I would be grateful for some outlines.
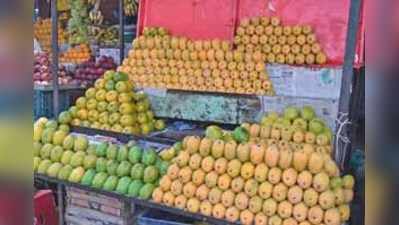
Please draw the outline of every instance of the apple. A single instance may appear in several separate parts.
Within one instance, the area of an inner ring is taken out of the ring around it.
[[[92,98],[88,100],[86,104],[86,108],[89,110],[91,110],[96,109],[97,105],[97,103],[96,99]]]
[[[146,98],[146,97],[145,93],[141,92],[137,92],[139,93],[134,93],[134,96],[133,96],[136,101],[139,101]]]
[[[132,126],[132,134],[136,135],[140,135],[141,133],[141,126],[137,124],[136,124]]]
[[[166,126],[164,121],[162,120],[156,120],[154,125],[156,130],[160,130],[158,131],[165,129]]]
[[[76,104],[74,104],[78,107],[76,108],[83,109],[87,106],[86,105],[87,102],[85,97],[80,97],[76,100]]]
[[[127,91],[129,91],[129,87],[126,82],[122,81],[120,81],[116,83],[115,88],[119,93],[129,92]]]
[[[122,133],[131,134],[132,134],[134,130],[133,126],[125,126],[122,131]]]
[[[119,111],[119,103],[117,102],[112,102],[108,104],[107,109],[108,112],[114,113]]]
[[[71,121],[71,125],[76,126],[81,126],[81,120],[77,118],[75,118]]]
[[[115,72],[111,70],[109,70],[105,72],[104,75],[104,79],[108,81],[112,81],[114,76]]]
[[[120,93],[118,97],[118,101],[121,103],[126,103],[131,102],[132,98],[132,97],[131,93]]]
[[[133,106],[131,105],[133,104],[127,103],[122,103],[119,108],[119,112],[122,114],[131,114],[134,110]]]
[[[102,130],[110,130],[111,128],[112,127],[108,124],[102,124],[100,128]]]
[[[112,80],[107,80],[105,85],[105,89],[108,91],[114,90],[115,88],[115,82]]]
[[[101,78],[97,80],[96,80],[94,85],[96,89],[104,89],[105,87],[105,83],[107,82],[103,79]]]
[[[99,122],[96,121],[91,124],[91,128],[96,129],[100,129],[101,125]]]
[[[86,120],[88,117],[88,113],[86,109],[80,109],[79,111],[78,109],[77,116],[78,118],[82,120]]]
[[[324,129],[325,126],[323,121],[317,118],[312,120],[311,120],[309,124],[309,131],[310,131],[316,134],[316,135],[321,133],[325,130]]]
[[[100,123],[104,124],[108,123],[109,115],[109,113],[105,111],[105,112],[100,113],[98,119]]]
[[[143,135],[147,135],[152,132],[150,125],[148,124],[143,123],[145,124],[141,124],[141,132]]]
[[[96,94],[96,89],[94,88],[90,88],[86,90],[85,94],[86,98],[91,99],[89,98],[94,98]]]
[[[147,117],[149,120],[153,120],[154,118],[154,113],[153,112],[149,110],[149,111],[146,112]]]
[[[120,119],[120,121],[121,125],[126,126],[130,126],[134,124],[135,122],[135,118],[131,115],[122,115]]]
[[[98,120],[99,115],[98,111],[94,110],[90,110],[88,114],[88,119],[89,121],[94,122]]]
[[[140,112],[145,112],[147,109],[145,104],[142,103],[144,102],[138,102],[137,105],[137,111]]]
[[[107,92],[105,97],[108,102],[112,102],[117,101],[118,97],[118,92],[116,91],[112,90]]]
[[[146,113],[139,113],[137,117],[138,122],[141,124],[147,123],[148,121],[148,119]]]
[[[122,132],[123,128],[120,124],[114,124],[111,128],[112,131],[117,132]]]
[[[108,103],[104,101],[101,101],[97,103],[97,109],[99,112],[103,112],[107,110]]]
[[[116,112],[112,113],[109,117],[109,119],[108,119],[110,124],[114,124],[119,122],[120,118],[120,114]]]
[[[90,127],[90,122],[88,120],[84,120],[83,122],[82,120],[82,126],[85,127]]]
[[[102,89],[100,91],[99,89],[96,93],[96,97],[95,95],[96,100],[100,102],[100,101],[104,101],[106,96],[106,91]]]
[[[78,115],[77,114],[78,108],[75,106],[73,106],[69,108],[69,111],[73,119],[74,118]]]

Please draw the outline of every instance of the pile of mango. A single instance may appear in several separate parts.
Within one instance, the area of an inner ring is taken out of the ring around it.
[[[106,190],[133,197],[137,197],[141,199],[147,199],[151,197],[153,191],[158,185],[159,178],[166,173],[169,163],[161,159],[156,152],[152,149],[143,150],[137,145],[130,143],[126,145],[116,144],[108,142],[95,143],[91,143],[86,136],[70,134],[68,125],[44,118],[41,118],[34,123],[33,147],[34,151],[34,172],[63,180],[93,187],[93,188]]]

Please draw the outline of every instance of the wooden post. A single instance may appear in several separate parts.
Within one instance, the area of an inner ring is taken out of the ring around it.
[[[58,36],[58,19],[57,4],[57,0],[52,0],[51,3],[51,12],[52,32],[51,30],[52,38],[52,61],[51,68],[52,76],[53,82],[52,80],[53,92],[53,117],[55,118],[58,116],[59,112],[59,95],[58,74],[58,59],[59,55]]]
[[[119,39],[120,57],[120,64],[122,64],[124,57],[124,37],[124,0],[119,0]]]
[[[350,126],[348,126],[351,119],[349,114],[350,110],[352,91],[353,78],[354,74],[353,67],[356,50],[357,35],[359,24],[361,5],[361,0],[352,0],[351,2],[349,16],[347,35],[346,42],[346,46],[343,69],[342,84],[340,93],[339,106],[338,116],[342,115],[342,119],[348,121],[348,124],[343,126],[340,130],[340,124],[337,124],[337,132],[336,132],[338,140],[335,141],[335,148],[337,152],[335,153],[335,157],[337,161],[341,168],[343,168],[346,160],[350,153],[351,146],[350,143],[342,148],[339,146],[341,136],[350,138],[349,137]]]

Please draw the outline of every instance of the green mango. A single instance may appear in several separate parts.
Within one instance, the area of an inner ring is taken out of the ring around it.
[[[145,151],[144,152],[141,160],[142,162],[142,163],[148,166],[150,165],[154,165],[156,162],[157,158],[157,154],[154,149],[149,149]]]
[[[159,173],[158,169],[154,166],[149,166],[145,168],[144,172],[143,181],[146,183],[152,183],[156,181],[158,179]]]
[[[37,173],[43,174],[47,174],[46,173],[48,169],[52,164],[52,163],[49,159],[45,159],[41,161],[38,167]]]
[[[116,172],[117,176],[121,177],[129,175],[129,174],[131,171],[131,165],[128,161],[124,161],[120,163],[117,168]]]
[[[97,144],[96,153],[97,157],[105,157],[106,155],[108,144],[105,142],[102,143],[98,145]]]
[[[92,187],[94,188],[101,189],[103,186],[108,177],[108,175],[104,172],[100,172],[96,174],[92,182]]]
[[[120,162],[128,160],[128,153],[129,153],[128,149],[125,145],[121,145],[119,148],[117,158],[118,161]]]
[[[63,180],[67,180],[72,172],[73,168],[73,167],[69,165],[66,165],[62,167],[57,176],[58,179]]]
[[[118,147],[114,144],[110,143],[108,146],[107,151],[107,159],[115,160],[117,157],[118,151]]]
[[[140,190],[144,185],[144,183],[140,180],[133,180],[130,184],[128,190],[128,196],[133,197],[138,197]]]
[[[88,169],[85,173],[81,181],[81,183],[82,185],[91,186],[94,178],[96,174],[96,170],[94,169]]]
[[[232,134],[233,139],[239,143],[245,143],[249,141],[249,132],[245,128],[240,126],[240,127],[235,128]]]
[[[118,162],[117,162],[113,160],[108,160],[107,165],[107,173],[110,175],[116,175],[117,169],[119,165]]]
[[[120,194],[124,194],[124,195],[128,193],[129,186],[131,182],[131,178],[126,176],[119,179],[119,180],[115,191]]]
[[[131,168],[131,172],[130,174],[132,179],[141,180],[143,178],[145,167],[144,165],[139,163],[140,164],[136,164]]]
[[[130,163],[135,164],[140,162],[142,157],[142,149],[136,145],[137,146],[134,146],[129,149],[128,158],[130,162]]]
[[[139,192],[139,196],[137,196],[141,199],[147,200],[150,199],[155,188],[155,185],[150,183],[148,183],[141,187],[141,188]]]
[[[103,158],[98,158],[96,162],[96,171],[99,172],[106,172],[107,170],[107,159]]]
[[[108,177],[103,186],[103,189],[107,191],[114,191],[117,186],[118,182],[118,177],[113,175],[112,175]]]
[[[57,176],[59,172],[63,166],[61,163],[57,162],[56,162],[52,164],[50,164],[52,165],[48,168],[46,172],[48,176],[53,177],[57,177]]]

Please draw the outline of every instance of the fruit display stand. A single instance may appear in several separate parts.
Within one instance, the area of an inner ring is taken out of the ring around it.
[[[341,124],[335,122],[339,115],[348,113],[350,97],[350,88],[351,84],[355,41],[353,37],[357,30],[357,16],[359,12],[359,1],[353,1],[351,6],[344,65],[338,69],[324,68],[320,70],[313,68],[304,68],[292,66],[268,65],[271,80],[276,86],[277,97],[269,97],[253,95],[247,96],[172,90],[152,89],[143,89],[149,96],[154,108],[156,116],[176,119],[202,121],[210,123],[214,122],[226,124],[237,124],[250,121],[257,121],[264,112],[273,111],[280,111],[288,105],[301,106],[314,104],[318,115],[324,118],[332,129],[337,130]],[[52,178],[42,175],[35,174],[35,178],[58,184],[59,199],[62,203],[63,187],[68,186],[75,187],[121,199],[142,206],[161,210],[166,212],[216,224],[230,224],[224,220],[220,220],[157,204],[150,201],[145,201],[134,198],[130,198],[116,194]],[[347,153],[338,148],[337,152],[342,155],[335,158],[341,163]],[[119,134],[108,132],[104,135],[123,137]],[[88,128],[85,132],[99,133],[99,131]],[[309,77],[317,78],[312,80],[303,77],[314,72]],[[319,87],[320,92],[311,92],[315,87]],[[152,139],[157,142],[165,141],[160,139]],[[123,60],[123,49],[119,54]],[[134,136],[126,136],[125,139],[130,139]],[[63,210],[61,206],[60,211],[62,217]],[[58,85],[57,90],[55,96],[58,97]],[[85,128],[76,127],[77,130]],[[308,89],[302,89],[305,85]],[[345,131],[345,127],[340,127]],[[139,16],[143,17],[142,12]],[[123,44],[123,35],[121,37]]]

